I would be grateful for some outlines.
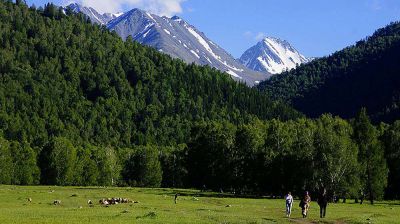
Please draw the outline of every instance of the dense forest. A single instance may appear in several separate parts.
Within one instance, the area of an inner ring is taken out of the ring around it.
[[[39,157],[39,163],[45,166],[50,158],[40,156],[52,151],[57,137],[62,137],[61,142],[72,142],[75,147],[82,147],[101,146],[100,153],[112,154],[120,148],[131,148],[149,145],[166,146],[178,148],[189,141],[191,127],[196,122],[230,122],[237,125],[246,123],[255,118],[266,119],[278,118],[284,120],[302,117],[302,114],[276,101],[272,101],[258,90],[237,82],[228,75],[207,66],[188,65],[177,59],[172,59],[152,48],[133,42],[130,37],[125,43],[115,32],[109,32],[105,26],[93,25],[88,17],[81,14],[74,14],[69,8],[65,13],[52,4],[48,4],[43,8],[30,7],[19,1],[15,4],[10,1],[1,1],[0,8],[0,135],[10,141],[15,141],[32,148]],[[43,174],[41,183],[55,183]],[[92,156],[93,152],[82,152],[84,156]],[[50,167],[42,167],[41,172],[45,172]],[[49,173],[48,177],[54,177],[53,173]]]
[[[305,190],[313,191],[323,186],[328,188],[332,197],[360,198],[361,200],[399,197],[397,190],[400,186],[400,146],[400,121],[390,125],[373,126],[364,108],[355,119],[349,121],[327,114],[315,119],[307,119],[302,114],[280,102],[271,100],[263,92],[235,81],[228,75],[207,66],[189,65],[129,39],[125,42],[114,32],[109,32],[106,27],[93,24],[85,15],[72,13],[69,8],[65,13],[52,4],[47,4],[44,8],[28,7],[25,3],[0,0],[0,184],[102,186],[191,187],[217,191],[258,194],[280,195],[289,190],[298,195]]]
[[[259,88],[265,92],[273,99],[277,99],[288,103],[298,110],[313,118],[317,117],[324,113],[330,113],[347,119],[355,117],[362,107],[366,107],[372,118],[373,123],[377,124],[382,121],[387,123],[391,123],[400,118],[400,112],[398,108],[400,104],[400,22],[393,22],[389,25],[378,30],[371,36],[357,42],[354,46],[350,46],[329,56],[317,59],[307,64],[301,65],[296,68],[274,76],[260,84]]]

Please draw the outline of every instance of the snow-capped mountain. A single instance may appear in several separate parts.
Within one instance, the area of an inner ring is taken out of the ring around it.
[[[283,70],[295,68],[297,64],[307,63],[313,60],[313,58],[307,58],[301,54],[287,41],[283,39],[279,38],[272,37],[268,37],[257,43],[257,44],[246,51],[244,53],[238,60],[244,65],[249,68],[253,70],[267,72],[272,74],[281,73]]]
[[[209,39],[201,32],[191,25],[177,16],[171,18],[158,16],[139,9],[134,9],[108,21],[104,17],[105,14],[101,15],[91,8],[84,7],[79,7],[79,11],[86,14],[94,21],[98,21],[107,25],[110,30],[115,30],[124,40],[131,35],[133,39],[141,43],[154,47],[162,52],[170,55],[174,58],[179,58],[188,63],[193,62],[200,65],[208,65],[225,72],[230,75],[236,80],[245,82],[250,85],[256,84],[260,81],[269,77],[269,73],[254,71],[249,69],[237,61],[228,53]]]
[[[123,13],[124,12],[114,14],[110,13],[106,13],[102,14],[99,13],[94,9],[90,7],[86,7],[76,3],[72,3],[65,7],[64,6],[64,11],[67,7],[71,7],[72,11],[77,13],[79,12],[83,12],[81,13],[85,14],[90,17],[93,23],[103,24],[107,24],[110,20],[114,19],[122,15]]]

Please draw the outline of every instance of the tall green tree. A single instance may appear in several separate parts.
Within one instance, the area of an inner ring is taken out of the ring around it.
[[[11,180],[11,184],[16,185],[28,185],[39,184],[40,178],[40,171],[37,165],[36,154],[27,142],[20,143],[15,141],[11,143],[10,150],[12,153],[12,165],[10,174],[12,179]]]
[[[353,138],[359,148],[358,159],[360,167],[360,178],[362,186],[361,192],[362,196],[362,202],[365,195],[369,198],[371,204],[374,204],[374,200],[382,198],[384,193],[384,189],[387,184],[388,170],[384,156],[384,151],[380,142],[379,142],[376,128],[372,125],[365,108],[362,108],[354,122],[354,133]]]
[[[388,180],[388,188],[386,189],[385,196],[388,198],[400,198],[400,192],[397,190],[400,189],[400,121],[397,121],[388,128],[382,137],[382,140],[384,144],[385,150],[385,156],[389,170],[390,170]]]
[[[99,180],[99,184],[107,186],[108,185],[114,186],[118,184],[120,182],[121,178],[121,165],[118,161],[118,156],[116,150],[112,147],[109,146],[105,147],[98,147],[95,152],[96,162],[98,166],[99,174],[100,175]]]
[[[187,148],[187,167],[191,186],[203,188],[204,184],[207,188],[219,191],[222,188],[230,188],[232,185],[232,174],[230,167],[231,162],[233,158],[233,154],[235,139],[235,133],[236,127],[229,123],[221,124],[213,122],[208,124],[204,123],[198,124],[192,131],[192,136]]]
[[[10,148],[10,143],[5,139],[1,137],[0,138],[0,183],[3,184],[9,184],[11,183],[11,179],[12,161],[11,153]]]
[[[77,154],[75,166],[75,184],[79,186],[94,186],[98,184],[98,180],[100,175],[96,161],[93,157],[91,149],[94,147],[92,147],[87,145],[83,147],[82,146],[78,147],[77,150],[76,154]]]
[[[351,140],[352,131],[352,127],[345,121],[339,118],[333,118],[332,115],[322,115],[317,121],[317,131],[315,135],[314,146],[315,144],[316,156],[318,181],[319,187],[324,187],[328,189],[333,199],[335,199],[349,189],[345,189],[347,180],[353,180],[354,183],[359,177],[357,172],[358,168],[358,160],[357,162],[358,150],[356,144]],[[358,187],[357,185],[353,185],[354,187]]]
[[[133,170],[137,185],[143,187],[160,187],[162,180],[162,173],[161,166],[159,158],[159,152],[157,147],[147,146],[140,146],[142,147],[137,147],[135,157],[134,170]]]
[[[75,174],[76,154],[76,150],[71,141],[63,137],[56,137],[47,144],[43,150],[41,159],[42,183],[47,184],[64,186],[65,185],[75,185]]]

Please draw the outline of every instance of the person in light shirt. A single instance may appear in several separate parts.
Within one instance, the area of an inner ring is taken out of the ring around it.
[[[289,193],[285,196],[286,204],[286,217],[290,217],[291,213],[292,206],[293,204],[293,198],[291,194],[291,192],[287,192]]]

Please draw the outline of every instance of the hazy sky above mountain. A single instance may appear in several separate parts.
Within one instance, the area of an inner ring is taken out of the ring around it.
[[[337,0],[333,1],[309,0],[305,1],[293,0],[78,0],[74,2],[92,7],[100,12],[108,12],[127,11],[136,7],[158,14],[171,15],[178,15],[202,31],[212,40],[237,58],[246,50],[257,43],[261,38],[270,36],[283,38],[287,40],[301,53],[308,57],[320,57],[334,52],[354,43],[372,33],[377,29],[383,27],[391,22],[400,20],[400,0]],[[48,1],[44,0],[27,0],[28,6],[33,3],[37,6],[42,6]],[[67,0],[53,0],[54,4],[64,5],[70,2]]]

